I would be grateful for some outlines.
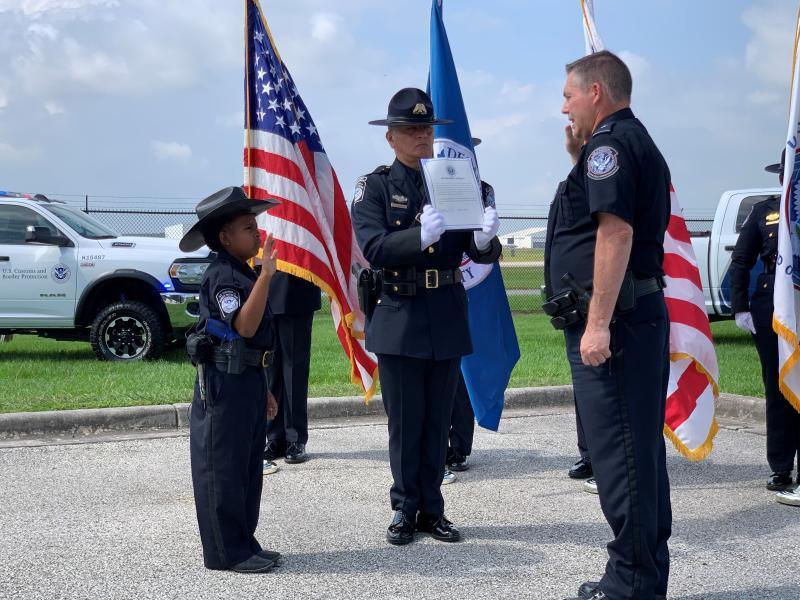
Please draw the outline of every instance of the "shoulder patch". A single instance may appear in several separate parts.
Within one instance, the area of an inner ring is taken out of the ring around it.
[[[239,292],[233,289],[223,289],[216,294],[216,301],[223,316],[228,316],[238,309],[241,303]]]
[[[602,180],[613,176],[619,169],[618,153],[616,149],[610,146],[601,146],[592,151],[587,160],[587,173],[590,178],[596,180]]]
[[[366,186],[367,176],[362,176],[357,180],[353,199],[353,203],[358,203],[363,199],[364,193]]]

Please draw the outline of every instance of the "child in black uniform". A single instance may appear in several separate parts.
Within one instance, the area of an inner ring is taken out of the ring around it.
[[[191,335],[186,346],[198,368],[190,421],[190,444],[193,487],[205,566],[210,569],[227,569],[242,573],[263,573],[274,567],[281,555],[262,549],[254,536],[258,521],[262,486],[262,455],[265,444],[267,419],[274,418],[278,408],[268,394],[265,368],[269,362],[273,340],[270,314],[266,309],[269,283],[276,269],[276,253],[272,236],[268,234],[263,244],[262,270],[258,276],[246,262],[257,255],[262,246],[255,216],[275,205],[275,200],[250,200],[240,187],[223,189],[200,202],[196,209],[200,221],[180,240],[181,251],[193,251],[206,244],[219,254],[205,272],[200,291],[200,315],[194,340]]]

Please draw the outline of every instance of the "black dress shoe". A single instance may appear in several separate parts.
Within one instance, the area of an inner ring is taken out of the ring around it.
[[[305,444],[294,442],[287,446],[285,457],[285,462],[288,464],[297,464],[305,462],[309,458],[305,450]]]
[[[256,554],[245,560],[231,567],[230,570],[238,573],[247,574],[252,574],[265,573],[272,569],[275,566],[274,562]]]
[[[419,513],[416,524],[416,530],[425,533],[429,533],[434,539],[445,542],[457,542],[462,539],[459,530],[444,516],[431,515],[423,513]]]
[[[469,466],[467,463],[467,457],[461,453],[450,448],[447,453],[446,464],[446,468],[451,471],[460,472],[468,470]]]
[[[282,559],[282,555],[278,552],[265,549],[263,549],[256,554],[261,557],[274,562],[276,567],[279,565],[279,561]]]
[[[585,582],[579,587],[578,594],[578,598],[581,600],[590,600],[596,597],[593,595],[598,592],[603,593],[599,588],[599,582]],[[654,595],[655,600],[666,600],[666,595]],[[601,598],[608,598],[604,594]]]
[[[586,457],[582,457],[569,469],[568,476],[573,479],[585,479],[593,477],[593,470],[590,458]]]
[[[794,487],[790,470],[789,472],[775,472],[770,476],[766,485],[766,489],[773,491],[783,491],[792,487]]]
[[[405,545],[413,541],[414,537],[414,524],[407,514],[401,510],[397,510],[387,530],[386,540],[393,545]]]
[[[264,461],[272,462],[286,455],[286,442],[284,441],[272,440],[267,443],[264,454]]]

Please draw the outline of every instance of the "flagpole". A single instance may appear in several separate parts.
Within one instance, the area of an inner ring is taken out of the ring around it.
[[[250,121],[251,115],[250,107],[249,80],[249,72],[250,68],[249,61],[249,10],[248,2],[251,0],[244,0],[244,38],[245,60],[245,124],[247,140],[247,156],[246,165],[252,165],[251,121]],[[250,168],[245,168],[245,180],[246,190],[249,196],[252,188],[250,181]]]

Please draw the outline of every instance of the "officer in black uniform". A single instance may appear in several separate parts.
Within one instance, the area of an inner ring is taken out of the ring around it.
[[[475,232],[447,231],[443,215],[428,204],[418,160],[433,157],[433,125],[449,123],[435,119],[430,98],[421,90],[406,87],[390,100],[387,118],[370,123],[389,127],[386,137],[397,158],[390,167],[381,167],[358,180],[351,210],[356,239],[367,261],[380,277],[374,309],[367,307],[366,348],[377,354],[383,399],[388,418],[390,463],[394,482],[389,496],[395,514],[387,533],[387,541],[397,545],[412,542],[415,529],[443,541],[459,541],[461,534],[445,516],[441,489],[451,412],[458,379],[460,357],[472,352],[467,316],[467,301],[459,267],[465,252],[477,263],[492,263],[499,257],[501,248],[495,234],[499,224],[495,210],[485,209],[483,230]]]
[[[577,405],[599,492],[601,507],[616,539],[608,544],[609,559],[601,581],[582,584],[578,598],[623,600],[665,598],[668,583],[669,557],[667,542],[671,532],[671,510],[663,431],[669,369],[668,340],[669,322],[663,294],[663,241],[670,213],[670,174],[666,162],[645,129],[629,108],[632,85],[629,69],[617,56],[602,50],[568,65],[562,112],[568,115],[572,125],[569,135],[584,143],[556,206],[548,254],[549,279],[555,294],[544,308],[564,332]]]
[[[277,401],[278,411],[277,417],[269,422],[267,434],[268,440],[264,458],[268,463],[284,455],[287,464],[303,463],[308,458],[305,447],[308,440],[308,385],[311,351],[311,341],[314,312],[321,308],[321,293],[319,288],[312,283],[288,273],[278,272],[273,277],[270,285],[268,306],[272,315],[275,334],[275,354],[269,370],[270,389]]]
[[[786,490],[793,486],[792,471],[798,465],[798,484],[800,481],[800,415],[786,399],[779,389],[779,371],[778,338],[772,327],[774,282],[777,253],[780,196],[757,203],[742,227],[733,252],[730,267],[732,307],[737,325],[752,334],[759,354],[766,397],[767,458],[772,473],[766,484],[767,490]],[[753,297],[749,297],[750,272],[760,257],[765,269],[759,276]],[[767,166],[765,170],[778,174],[782,186],[785,150],[781,157],[781,163]]]
[[[246,262],[258,253],[261,244],[255,216],[277,204],[271,200],[250,200],[240,187],[225,188],[197,204],[198,221],[181,240],[180,249],[188,253],[206,244],[218,254],[205,272],[200,291],[200,315],[195,331],[187,340],[187,350],[198,370],[190,416],[190,450],[195,503],[205,566],[210,569],[227,569],[242,573],[263,573],[274,567],[280,557],[279,553],[262,549],[254,535],[258,523],[262,486],[262,455],[265,443],[267,416],[274,417],[278,407],[268,401],[266,370],[273,342],[271,320],[266,305],[270,280],[275,271],[276,258],[271,234],[265,238],[261,271],[258,276]]]

